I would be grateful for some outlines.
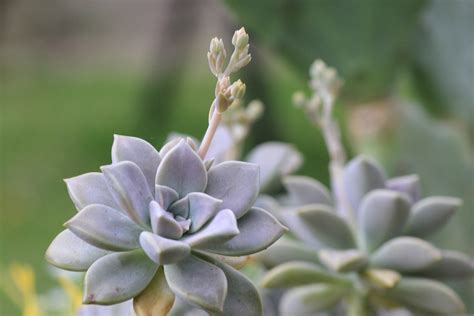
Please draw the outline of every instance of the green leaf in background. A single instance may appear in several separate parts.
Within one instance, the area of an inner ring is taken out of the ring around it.
[[[228,4],[238,16],[241,23],[246,26],[255,37],[286,58],[297,67],[300,72],[306,74],[309,65],[317,57],[334,66],[345,80],[344,94],[351,102],[379,97],[387,94],[394,80],[397,68],[403,60],[424,2],[420,0],[383,1],[375,0],[350,1],[344,0],[319,0],[315,1],[271,0],[254,1],[250,0],[227,0]]]
[[[457,117],[467,121],[472,132],[474,128],[474,92],[472,88],[474,80],[474,42],[473,38],[474,22],[474,2],[470,0],[456,0],[452,1],[432,0],[423,12],[413,51],[416,71],[418,77],[416,82],[420,91],[432,111],[443,113],[452,113]]]

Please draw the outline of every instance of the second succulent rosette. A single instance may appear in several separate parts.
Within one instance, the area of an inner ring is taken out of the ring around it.
[[[367,309],[378,315],[384,315],[379,308],[403,307],[418,315],[455,315],[464,313],[464,304],[455,292],[438,280],[453,278],[468,278],[474,276],[474,261],[467,255],[457,251],[439,249],[425,239],[445,225],[461,204],[460,200],[452,197],[436,196],[422,198],[418,175],[411,175],[387,179],[383,170],[374,160],[359,156],[347,164],[344,171],[344,184],[347,194],[348,207],[354,209],[354,224],[336,211],[331,193],[319,182],[311,178],[302,176],[288,176],[283,179],[287,193],[275,199],[268,196],[261,199],[261,205],[273,210],[283,223],[289,227],[295,239],[282,239],[259,256],[261,261],[271,269],[262,280],[263,287],[274,289],[288,289],[281,298],[279,308],[281,315],[315,315],[321,312],[337,308],[338,303],[344,302],[351,306],[348,315],[366,315]]]
[[[263,250],[277,240],[286,230],[273,216],[262,208],[254,207],[259,191],[259,170],[257,165],[238,161],[228,161],[213,165],[212,160],[203,161],[197,153],[195,143],[189,139],[180,138],[170,141],[159,151],[146,141],[134,137],[116,136],[112,149],[112,164],[101,167],[101,172],[88,173],[66,180],[69,194],[79,212],[65,224],[66,229],[55,238],[47,251],[46,257],[51,264],[64,269],[76,271],[86,271],[84,289],[84,303],[109,305],[134,298],[135,313],[139,314],[140,310],[174,314],[193,306],[208,312],[229,315],[262,315],[262,308],[257,290],[247,278],[225,262],[227,256],[246,256]]]

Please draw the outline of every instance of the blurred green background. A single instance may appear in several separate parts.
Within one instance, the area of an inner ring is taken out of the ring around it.
[[[307,88],[309,64],[318,57],[338,69],[345,82],[336,112],[343,126],[345,141],[351,154],[362,152],[378,157],[392,176],[417,172],[421,176],[424,194],[454,195],[464,199],[464,206],[447,227],[433,239],[441,247],[457,249],[474,255],[474,163],[473,159],[474,103],[474,1],[468,0],[311,0],[219,1],[215,0],[107,1],[8,0],[0,3],[1,20],[0,51],[1,60],[0,165],[0,265],[1,270],[13,262],[30,263],[37,272],[37,289],[42,293],[53,285],[43,255],[49,243],[61,229],[61,225],[75,212],[62,179],[93,171],[110,162],[110,150],[114,133],[142,137],[159,147],[171,130],[186,133],[200,138],[205,131],[208,108],[213,97],[214,80],[207,68],[206,52],[212,36],[222,37],[229,46],[233,31],[243,25],[250,34],[253,62],[239,74],[247,84],[247,99],[258,98],[264,102],[266,111],[247,141],[247,148],[266,140],[278,140],[294,143],[305,156],[305,164],[299,173],[313,176],[327,183],[327,155],[320,135],[291,103],[292,92]],[[473,281],[452,283],[473,313]],[[21,312],[0,290],[0,315],[16,315]]]

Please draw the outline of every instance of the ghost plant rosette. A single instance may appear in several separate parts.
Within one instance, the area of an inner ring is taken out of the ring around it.
[[[259,170],[257,165],[236,161],[228,161],[213,165],[212,160],[204,160],[222,113],[237,99],[242,97],[246,87],[240,81],[230,84],[228,75],[250,62],[248,51],[248,37],[243,29],[236,32],[233,39],[235,49],[225,73],[222,68],[225,55],[221,40],[212,40],[209,59],[211,68],[218,78],[216,97],[211,108],[209,128],[199,149],[191,139],[176,139],[166,144],[159,152],[146,141],[134,137],[116,136],[112,148],[112,164],[101,167],[101,172],[89,173],[66,180],[69,193],[79,213],[65,223],[66,229],[55,238],[46,253],[46,258],[51,264],[67,270],[86,271],[84,304],[114,304],[133,298],[136,315],[164,315],[194,306],[211,313],[230,315],[262,315],[262,308],[257,290],[247,278],[224,262],[227,256],[243,256],[255,253],[269,246],[283,234],[285,227],[266,211],[253,206],[259,193]]]
[[[360,156],[345,164],[345,155],[338,136],[338,126],[331,118],[332,94],[329,88],[334,87],[335,73],[320,62],[315,62],[312,73],[312,87],[316,90],[318,98],[307,101],[298,100],[322,131],[326,140],[331,158],[332,193],[321,183],[311,178],[302,176],[288,176],[282,179],[287,192],[276,200],[267,197],[267,202],[297,240],[281,240],[264,252],[259,258],[269,267],[273,267],[262,280],[263,287],[288,289],[280,299],[279,308],[281,315],[311,315],[343,306],[343,315],[383,315],[383,310],[388,307],[403,307],[418,315],[456,315],[464,313],[464,304],[456,293],[437,279],[473,277],[474,273],[474,261],[462,252],[440,249],[424,239],[439,230],[460,206],[461,202],[458,198],[437,196],[422,198],[418,175],[411,175],[388,179],[380,166],[373,160]]]

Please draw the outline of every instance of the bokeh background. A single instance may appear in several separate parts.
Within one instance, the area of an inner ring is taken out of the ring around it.
[[[0,130],[0,262],[1,278],[12,262],[28,263],[35,269],[37,290],[44,293],[54,285],[43,257],[45,249],[67,219],[75,212],[62,179],[92,171],[110,162],[110,150],[114,133],[142,137],[159,147],[172,130],[201,138],[205,130],[215,82],[207,67],[206,55],[210,37],[222,37],[229,46],[233,31],[243,25],[250,34],[253,62],[239,74],[247,84],[247,100],[258,98],[265,103],[265,114],[254,127],[246,145],[247,149],[268,139],[294,143],[305,156],[305,163],[300,172],[328,182],[327,155],[320,135],[291,103],[291,96],[295,90],[307,90],[308,68],[314,59],[321,58],[338,70],[344,79],[342,94],[337,106],[337,114],[343,126],[345,142],[351,155],[362,152],[374,156],[382,162],[392,176],[413,173],[421,174],[424,194],[454,195],[464,199],[464,205],[451,222],[434,240],[441,247],[458,249],[474,255],[474,164],[473,160],[474,104],[474,0],[402,0],[396,1],[364,0],[226,0],[133,0],[82,0],[0,0],[0,61],[1,67]],[[452,283],[473,313],[473,281]],[[0,289],[0,315],[20,315],[18,307]]]

